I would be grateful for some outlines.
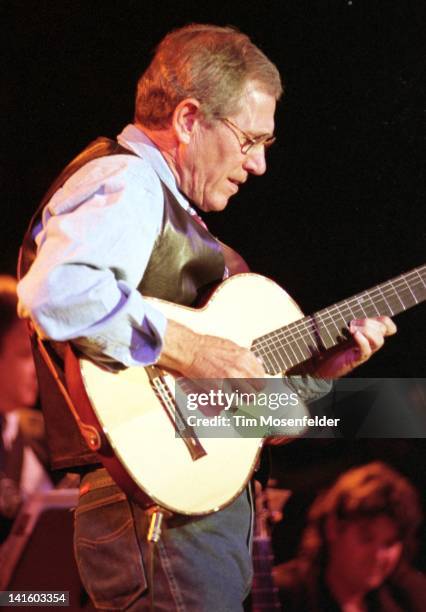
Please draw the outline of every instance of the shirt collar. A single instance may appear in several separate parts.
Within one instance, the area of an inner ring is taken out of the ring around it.
[[[19,427],[19,416],[17,411],[12,411],[3,415],[4,417],[3,430],[0,434],[3,436],[3,440],[4,446],[6,450],[10,450],[14,441],[17,436]]]
[[[117,137],[118,143],[132,151],[150,164],[160,179],[170,190],[184,208],[194,212],[184,195],[180,192],[177,185],[175,176],[158,148],[142,130],[133,124],[129,124],[124,129]]]

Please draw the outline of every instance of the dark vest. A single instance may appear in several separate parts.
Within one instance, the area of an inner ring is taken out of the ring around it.
[[[224,255],[220,243],[186,211],[182,207],[167,187],[162,183],[164,198],[164,210],[161,231],[156,241],[148,264],[138,289],[143,295],[161,298],[181,305],[193,305],[197,299],[209,286],[222,280],[225,267]],[[33,347],[40,388],[41,399],[46,422],[46,428],[53,469],[72,468],[100,462],[98,456],[89,450],[61,393],[42,357],[35,338],[33,338]],[[18,271],[20,279],[26,274],[36,255],[36,247],[32,234],[40,221],[42,210],[53,195],[66,181],[69,177],[90,160],[109,155],[128,154],[133,153],[114,142],[104,138],[99,138],[88,146],[82,153],[71,162],[54,182],[42,201],[30,224],[22,246]],[[59,377],[64,380],[62,360],[49,343],[45,344],[55,365]],[[235,258],[236,254],[231,252],[231,257]]]

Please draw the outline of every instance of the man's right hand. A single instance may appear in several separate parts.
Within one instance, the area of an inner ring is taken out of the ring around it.
[[[244,379],[261,379],[265,377],[265,371],[262,365],[251,351],[236,344],[232,341],[214,336],[197,334],[188,328],[172,320],[169,319],[164,339],[162,352],[157,364],[168,369],[176,371],[188,378],[195,379],[225,379],[229,378]],[[253,381],[253,386],[259,386],[259,382]]]

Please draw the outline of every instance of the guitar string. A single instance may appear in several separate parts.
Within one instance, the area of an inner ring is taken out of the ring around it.
[[[315,322],[317,326],[330,334],[329,329],[329,323],[332,322],[339,334],[341,331],[336,322],[339,318],[346,323],[348,314],[357,314],[356,310],[360,310],[362,314],[367,315],[367,310],[374,306],[378,315],[380,312],[375,305],[383,299],[389,310],[391,315],[396,314],[390,303],[395,307],[395,296],[389,294],[382,297],[383,291],[380,291],[365,297],[361,304],[358,300],[346,301],[340,302],[337,306],[331,307],[304,319],[296,325],[290,324],[287,331],[295,337],[297,337],[297,332],[305,331],[306,326]],[[403,311],[414,304],[406,304],[399,300],[403,305]],[[279,329],[277,332],[271,335],[279,334]],[[418,298],[414,303],[418,303]]]
[[[308,359],[313,354],[312,347],[306,343],[306,335],[316,347],[318,343],[317,338],[312,336],[312,332],[308,327],[314,327],[313,320],[317,322],[318,328],[323,324],[321,332],[326,331],[330,337],[332,345],[336,344],[328,329],[326,322],[331,320],[340,336],[341,332],[332,316],[333,311],[337,312],[340,317],[345,320],[344,314],[351,313],[354,317],[353,305],[366,315],[365,309],[373,305],[378,313],[374,299],[382,299],[386,304],[391,314],[395,314],[388,300],[397,296],[404,311],[408,307],[400,298],[396,291],[409,291],[416,304],[418,300],[413,292],[407,278],[415,276],[419,277],[421,284],[426,285],[420,275],[422,267],[364,292],[317,313],[314,320],[313,315],[289,324],[286,329],[277,330],[255,340],[254,352],[263,357],[270,356],[265,354],[265,349],[268,349],[268,354],[272,354],[278,370],[273,369],[278,372],[286,365],[291,367],[301,361],[291,344],[295,344],[304,360]],[[283,357],[280,353],[282,364],[277,361],[274,349],[283,349],[288,362],[283,361]],[[296,363],[287,352],[286,347],[290,348],[296,359]],[[305,343],[305,349],[300,348],[299,339]],[[411,282],[414,289],[419,283],[416,277],[415,283]],[[283,344],[281,340],[291,337],[291,339]]]
[[[297,331],[306,325],[306,320],[310,320],[314,319],[317,323],[324,323],[332,318],[334,311],[341,315],[342,313],[342,308],[347,308],[350,310],[353,305],[363,311],[365,307],[370,307],[373,303],[373,299],[377,299],[378,296],[383,294],[380,287],[374,287],[372,289],[347,299],[327,308],[322,309],[313,315],[308,316],[290,323],[286,328],[294,328],[293,331]],[[402,290],[406,291],[408,288],[401,284],[399,287],[392,286],[387,288],[388,294],[387,298],[389,299],[395,296],[397,290]],[[274,335],[281,330],[277,330],[268,333],[255,340],[260,341],[264,338]],[[416,281],[413,285],[418,286],[420,282]],[[416,297],[414,302],[419,303]],[[407,308],[405,304],[403,310]],[[359,301],[362,297],[362,303]],[[411,289],[409,289],[411,294]]]
[[[338,311],[340,305],[347,305],[351,302],[362,309],[364,305],[371,305],[371,299],[377,297],[378,293],[384,296],[382,289],[388,292],[387,298],[391,298],[396,296],[398,291],[406,291],[408,288],[416,303],[419,303],[416,297],[413,293],[410,286],[407,281],[407,277],[401,277],[372,288],[336,304],[321,310],[326,311],[326,316],[336,310]],[[419,275],[420,281],[416,278],[415,281],[411,281],[411,286],[419,286],[420,283],[426,287],[424,280]],[[418,271],[413,271],[406,276],[414,275]],[[404,310],[407,307],[401,302]],[[370,299],[370,303],[366,302]],[[319,311],[320,314],[323,311]]]
[[[333,339],[327,326],[322,325],[326,320],[331,318],[327,312],[327,316],[317,317],[319,323],[316,335],[312,335],[312,329],[314,329],[313,321],[311,317],[296,326],[291,327],[278,333],[272,333],[268,338],[264,338],[262,342],[257,342],[255,346],[256,351],[261,357],[265,357],[265,353],[274,355],[275,367],[271,368],[275,372],[279,372],[284,366],[291,367],[308,359],[316,352],[313,348],[318,346],[318,341],[317,334],[319,333],[320,339],[324,345],[324,339],[321,335],[325,331],[329,335],[331,342],[331,346],[336,344],[335,338]],[[353,314],[350,303],[341,303],[339,308],[334,308],[338,313],[340,317],[344,320],[343,315],[349,312]],[[290,347],[296,360],[295,362],[285,348]],[[370,304],[364,301],[364,307],[371,306],[371,296],[370,298]],[[333,322],[340,337],[341,332],[333,320]],[[366,314],[363,307],[359,304],[357,305],[365,315]],[[293,346],[296,346],[300,356],[298,356]],[[278,348],[279,362],[276,356],[277,353]],[[304,343],[304,347],[301,346],[300,340]],[[310,346],[307,342],[307,337],[310,341]],[[283,356],[282,351],[284,351],[285,357]],[[406,309],[405,303],[403,308]]]
[[[277,348],[281,354],[281,349],[284,350],[286,358],[283,362],[283,356],[279,355],[283,365],[292,366],[311,357],[316,351],[312,348],[318,346],[318,333],[322,342],[326,348],[330,348],[324,341],[323,333],[326,332],[331,340],[331,347],[337,343],[331,335],[328,326],[319,324],[316,333],[312,331],[314,328],[312,317],[297,327],[290,328],[277,334],[273,334],[261,341],[257,341],[254,348],[258,354],[264,358],[271,354],[274,356],[275,363],[278,367],[278,372],[281,367],[275,356]],[[343,321],[343,314],[351,313],[354,314],[349,304],[342,304],[339,313]],[[291,351],[296,359],[296,362],[287,351],[285,347],[290,347]],[[294,347],[296,347],[302,358],[301,360]],[[336,326],[339,336],[341,335],[341,331]],[[361,307],[360,307],[364,314],[366,314]],[[301,346],[300,341],[305,345]],[[307,338],[310,342],[308,344]],[[284,344],[282,340],[285,340]]]
[[[334,311],[340,312],[340,307],[343,306],[350,307],[354,305],[362,310],[364,306],[371,306],[373,299],[377,298],[377,296],[383,294],[381,290],[383,286],[378,286],[349,298],[329,307],[327,307],[315,313],[315,320],[319,322],[323,322],[327,319],[330,319]],[[395,296],[397,291],[405,291],[408,289],[412,295],[411,287],[403,285],[408,283],[403,278],[397,286],[389,281],[385,284],[391,284],[390,287],[385,288],[388,293],[387,298],[389,299]],[[289,324],[288,327],[295,326],[299,326],[305,319],[314,317],[314,314],[301,320],[297,320]],[[416,279],[412,286],[419,286],[420,282]],[[413,296],[416,303],[418,303],[417,297]],[[419,281],[424,285],[423,278]],[[407,306],[403,305],[403,310],[405,310]],[[325,315],[321,315],[321,311],[325,313]],[[270,334],[274,334],[274,332],[270,332]],[[362,303],[359,302],[361,298]],[[265,334],[267,337],[269,334]]]
[[[309,336],[309,338],[316,346],[317,340],[311,336],[311,332],[307,327],[314,328],[314,321],[317,322],[317,327],[321,327],[321,323],[324,323],[332,318],[330,314],[331,308],[326,311],[326,315],[314,316],[308,317],[294,323],[295,325],[290,324],[286,329],[277,330],[255,340],[256,346],[265,348],[271,345],[280,346],[280,339],[291,336],[294,338],[289,342],[294,342],[298,340],[304,340],[306,345],[306,332]],[[348,302],[342,302],[337,308],[333,306],[333,310],[337,311],[343,321],[346,317],[342,316],[348,311],[354,314]],[[362,307],[358,302],[357,305],[365,315],[363,306],[367,307],[372,305],[365,300]],[[328,333],[333,344],[336,344],[329,331],[327,326],[323,326],[322,330]],[[336,325],[337,330],[340,336],[341,331]],[[404,304],[404,309],[407,307]],[[370,303],[372,300],[370,296]],[[295,334],[299,332],[298,336]]]
[[[176,431],[180,434],[186,429],[186,423],[177,409],[176,402],[168,385],[157,377],[154,382],[154,389],[161,402],[161,399],[168,415],[175,427]]]
[[[390,313],[395,314],[388,300],[397,297],[404,311],[407,307],[399,296],[398,291],[409,291],[416,305],[419,301],[411,288],[415,289],[421,284],[425,289],[426,285],[421,275],[426,269],[425,265],[395,278],[322,310],[315,314],[293,322],[286,326],[257,338],[253,343],[253,353],[269,362],[269,369],[276,373],[300,363],[316,353],[311,350],[318,345],[318,334],[323,344],[322,332],[327,331],[333,346],[337,343],[330,333],[327,323],[331,322],[340,336],[342,331],[337,327],[335,313],[340,317],[347,327],[345,314],[349,313],[355,317],[354,309],[360,309],[363,314],[367,315],[365,310],[373,305],[379,315],[375,301],[383,300],[389,309]],[[162,389],[161,395],[164,401],[168,406],[168,412],[174,412],[173,402],[170,398],[170,389]],[[287,352],[286,348],[291,349],[296,361]],[[300,339],[305,345],[305,350],[300,347]],[[176,415],[169,414],[176,424]],[[300,353],[302,361],[295,351],[296,347]],[[411,277],[419,277],[412,281],[408,282]],[[307,338],[312,342],[311,346],[307,344]],[[286,360],[282,357],[283,350]]]

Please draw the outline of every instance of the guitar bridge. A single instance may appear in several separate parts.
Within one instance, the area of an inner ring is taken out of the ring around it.
[[[192,427],[188,425],[182,413],[178,404],[173,396],[173,393],[161,369],[155,366],[149,366],[145,368],[148,375],[152,389],[172,424],[176,434],[185,444],[191,457],[194,461],[208,455],[197,435]]]

